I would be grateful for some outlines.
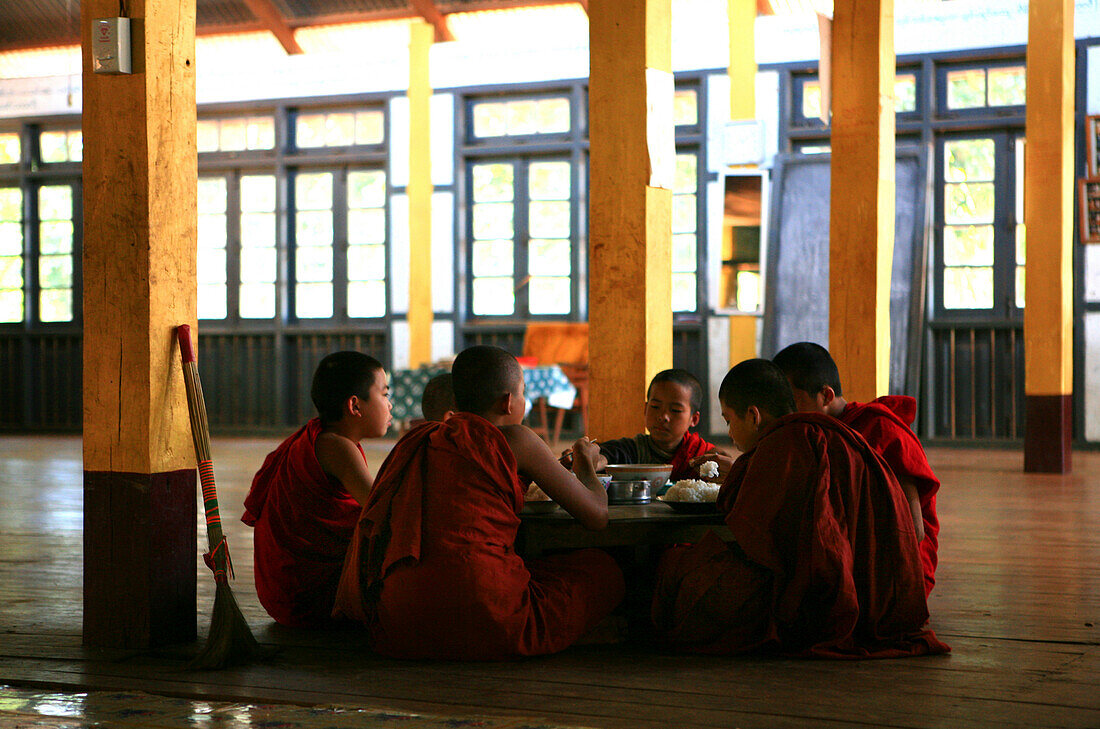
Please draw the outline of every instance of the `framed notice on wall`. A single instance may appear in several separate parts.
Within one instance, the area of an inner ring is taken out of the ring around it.
[[[1100,115],[1091,115],[1086,117],[1085,137],[1087,153],[1087,173],[1090,178],[1100,177]]]
[[[1080,237],[1082,243],[1100,243],[1100,177],[1095,178],[1086,178],[1079,180],[1079,194],[1081,215],[1080,220]]]

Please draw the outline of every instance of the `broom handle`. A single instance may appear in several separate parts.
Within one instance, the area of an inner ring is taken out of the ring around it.
[[[208,544],[216,579],[224,579],[232,570],[227,544],[222,529],[209,444],[209,429],[196,358],[191,338],[189,325],[180,325],[177,329],[177,337],[180,348],[192,435],[197,458],[207,528]]]

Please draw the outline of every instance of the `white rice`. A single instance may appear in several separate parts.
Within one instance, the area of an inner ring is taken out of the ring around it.
[[[718,464],[713,461],[705,461],[699,465],[699,474],[701,478],[713,478],[718,476],[719,470]]]
[[[696,502],[715,502],[721,485],[710,483],[696,479],[687,479],[678,481],[661,497],[667,501]]]

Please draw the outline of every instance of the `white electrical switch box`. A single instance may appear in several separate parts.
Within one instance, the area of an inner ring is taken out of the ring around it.
[[[98,19],[93,20],[92,43],[93,69],[95,73],[114,74],[131,74],[131,46],[130,19],[122,17]]]

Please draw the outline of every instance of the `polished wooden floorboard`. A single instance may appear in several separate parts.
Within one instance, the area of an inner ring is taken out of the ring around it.
[[[372,656],[357,633],[285,630],[273,624],[258,604],[252,584],[250,530],[238,521],[251,476],[276,441],[269,439],[216,439],[212,448],[224,519],[237,571],[234,594],[260,640],[282,647],[275,661],[221,672],[189,672],[183,666],[195,645],[140,651],[91,650],[81,647],[82,487],[81,443],[77,437],[0,437],[0,682],[75,688],[135,689],[164,694],[244,700],[387,707],[452,715],[484,714],[544,718],[555,723],[626,729],[636,727],[1100,727],[1100,452],[1075,452],[1073,475],[1024,475],[1019,451],[932,449],[929,456],[941,480],[941,565],[930,603],[933,629],[954,648],[951,656],[868,662],[801,661],[753,657],[713,658],[667,655],[639,646],[584,646],[554,656],[511,663],[400,662]],[[200,632],[205,632],[213,597],[212,581],[198,555]],[[390,444],[380,443],[367,448],[372,470],[377,468]]]

